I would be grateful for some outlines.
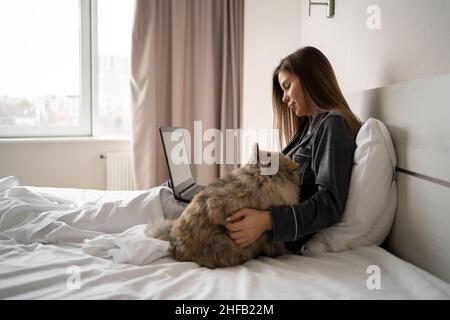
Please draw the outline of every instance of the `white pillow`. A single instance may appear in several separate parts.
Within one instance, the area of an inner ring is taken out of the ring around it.
[[[303,249],[304,253],[336,252],[357,247],[379,245],[385,240],[392,226],[397,206],[397,188],[395,179],[396,157],[390,134],[384,124],[379,120],[371,118],[361,127],[356,139],[356,147],[349,192],[345,210],[341,222],[314,235],[312,239],[306,243]]]

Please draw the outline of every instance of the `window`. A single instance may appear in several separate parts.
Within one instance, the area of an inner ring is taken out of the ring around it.
[[[97,40],[98,46],[97,66],[98,82],[98,91],[97,104],[94,127],[94,134],[102,136],[115,136],[113,135],[125,136],[130,135],[130,108],[131,104],[130,77],[131,36],[132,30],[132,18],[134,6],[134,1],[128,0],[97,0],[98,32]]]
[[[1,0],[0,5],[0,93],[0,137],[87,136],[128,136],[130,132],[130,88],[129,84],[132,12],[134,8],[134,1],[126,0]]]

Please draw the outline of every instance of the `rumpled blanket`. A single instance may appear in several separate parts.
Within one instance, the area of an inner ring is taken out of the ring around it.
[[[169,242],[148,237],[144,231],[147,225],[156,223],[163,219],[176,217],[181,213],[185,206],[174,199],[171,188],[161,186],[145,190],[124,193],[123,200],[109,201],[106,196],[112,191],[98,191],[98,197],[82,203],[73,199],[56,197],[43,192],[43,188],[37,188],[21,186],[16,178],[12,176],[0,179],[0,240],[13,240],[17,243],[24,244],[40,243],[45,244],[69,244],[82,247],[84,252],[96,256],[111,259],[116,262],[140,265],[146,264],[168,255]],[[69,196],[71,189],[67,189]]]

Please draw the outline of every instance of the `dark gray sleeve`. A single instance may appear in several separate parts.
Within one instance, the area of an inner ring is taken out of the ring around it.
[[[312,147],[311,168],[315,174],[318,190],[311,198],[293,206],[275,206],[270,208],[273,229],[272,236],[274,241],[286,242],[295,241],[305,236],[318,232],[339,222],[344,211],[349,189],[350,179],[353,163],[353,157],[356,146],[351,130],[340,116],[330,116],[315,135]]]

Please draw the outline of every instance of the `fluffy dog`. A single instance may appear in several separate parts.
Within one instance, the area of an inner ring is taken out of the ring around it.
[[[289,253],[282,243],[270,242],[265,232],[256,242],[245,248],[240,247],[230,238],[225,227],[227,217],[232,213],[244,208],[251,208],[261,210],[266,210],[273,205],[293,205],[299,203],[299,180],[297,172],[298,164],[290,160],[281,153],[273,154],[279,162],[279,169],[274,175],[261,175],[261,169],[272,164],[261,165],[259,149],[255,144],[250,162],[244,166],[235,170],[207,187],[196,195],[178,218],[174,220],[167,220],[157,227],[147,228],[147,235],[169,241],[171,253],[179,261],[192,261],[209,268],[237,266],[252,258],[262,255],[273,257]],[[265,153],[270,157],[271,153]]]

